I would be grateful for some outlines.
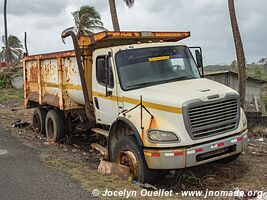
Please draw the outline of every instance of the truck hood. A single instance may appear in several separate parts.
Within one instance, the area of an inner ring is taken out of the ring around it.
[[[227,93],[231,93],[238,94],[236,91],[220,83],[203,78],[198,79],[193,79],[175,82],[157,85],[130,91],[123,92],[122,96],[125,97],[139,100],[142,94],[143,101],[158,104],[176,107],[182,108],[183,103],[195,99],[200,99],[207,102],[209,96],[219,95],[219,98],[223,98]]]

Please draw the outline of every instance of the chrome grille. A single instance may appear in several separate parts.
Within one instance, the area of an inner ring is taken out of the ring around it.
[[[190,103],[185,107],[184,111],[186,111],[185,118],[187,129],[193,139],[198,139],[215,135],[224,133],[236,129],[239,121],[239,111],[240,113],[239,104],[239,100],[238,96],[234,95],[230,95],[223,99],[212,101],[207,102],[199,101]]]

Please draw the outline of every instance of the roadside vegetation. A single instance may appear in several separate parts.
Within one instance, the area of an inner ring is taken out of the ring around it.
[[[22,101],[23,99],[23,90],[18,90],[13,88],[11,83],[12,77],[15,74],[22,74],[22,68],[20,63],[15,64],[18,66],[14,67],[10,67],[3,69],[1,69],[0,74],[0,104],[3,104],[9,101],[19,100]]]
[[[5,103],[9,101],[20,100],[22,101],[23,99],[23,90],[18,90],[11,88],[7,88],[3,89],[3,88],[1,89],[0,87],[0,104],[1,104]]]

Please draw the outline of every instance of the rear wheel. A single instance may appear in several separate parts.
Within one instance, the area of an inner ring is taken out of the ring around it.
[[[34,110],[33,117],[32,121],[33,127],[34,130],[42,135],[45,135],[45,121],[47,113],[48,112],[47,109],[39,107],[40,108],[35,108]]]
[[[65,126],[63,114],[62,115],[61,111],[55,110],[50,110],[47,114],[45,123],[46,135],[49,141],[52,142],[59,142],[64,138],[65,134]]]
[[[124,136],[118,140],[114,148],[114,158],[113,162],[115,162],[125,166],[130,167],[133,178],[143,183],[155,183],[157,180],[158,175],[158,171],[149,169],[147,166],[143,153],[143,149],[138,145],[134,136]]]

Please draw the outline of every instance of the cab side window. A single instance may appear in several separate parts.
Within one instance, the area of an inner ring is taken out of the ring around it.
[[[105,71],[106,64],[105,57],[98,57],[96,61],[96,76],[97,80],[101,85],[105,86],[106,82],[106,78],[108,79],[108,87],[110,88],[114,88],[114,80],[113,76],[112,65],[110,60],[109,58],[108,67],[108,77],[106,77],[106,70]]]

